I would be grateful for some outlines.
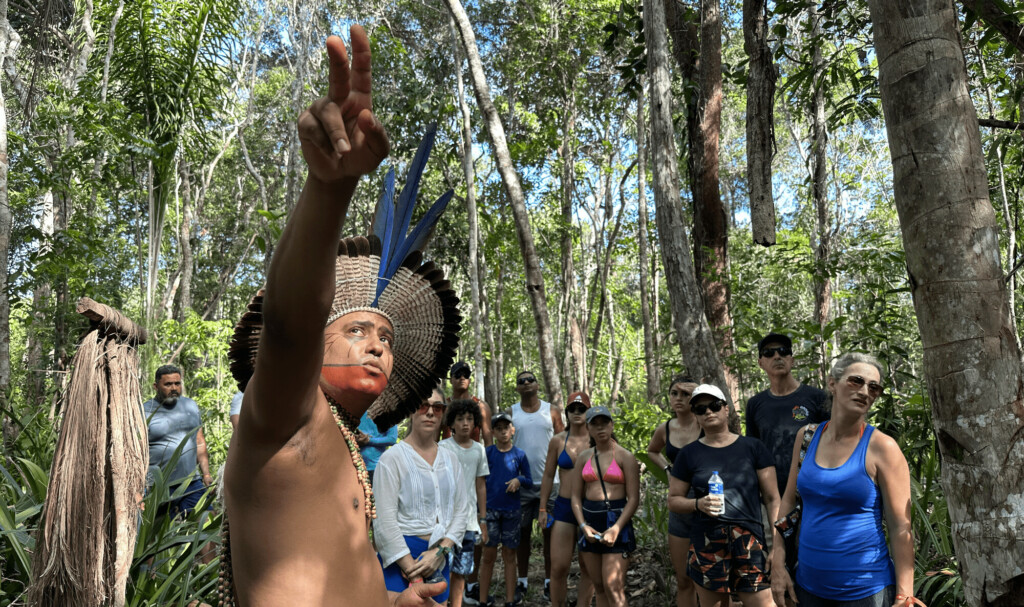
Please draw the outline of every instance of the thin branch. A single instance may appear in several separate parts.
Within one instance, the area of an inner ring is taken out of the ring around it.
[[[1024,122],[1018,122],[1003,120],[999,120],[991,118],[979,118],[978,120],[979,126],[1012,130],[1017,131],[1024,131]]]

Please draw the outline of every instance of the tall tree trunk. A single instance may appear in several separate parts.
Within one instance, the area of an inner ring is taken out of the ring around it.
[[[183,160],[181,166],[181,192],[182,214],[180,226],[179,241],[181,255],[180,264],[181,269],[179,306],[178,311],[178,321],[182,323],[186,321],[188,312],[192,306],[192,293],[193,259],[191,238],[192,224],[192,191],[190,173],[188,163]]]
[[[7,395],[11,377],[10,352],[10,323],[8,262],[12,221],[12,216],[9,205],[8,186],[9,161],[8,154],[6,100],[4,89],[5,82],[0,77],[0,409],[8,411]],[[8,0],[0,0],[0,67],[9,60],[13,62],[20,39],[8,20]],[[15,428],[4,413],[0,418],[2,429],[3,446],[8,446],[15,437]]]
[[[669,31],[674,39],[674,55],[685,80],[696,83],[696,94],[688,96],[687,126],[689,143],[688,163],[693,204],[694,269],[703,289],[704,309],[722,359],[733,350],[732,321],[729,309],[728,264],[728,213],[722,202],[719,185],[719,149],[721,125],[722,94],[721,41],[722,32],[719,0],[700,0],[700,32],[687,18],[679,0],[664,0]],[[727,387],[734,401],[738,396],[738,386],[729,369],[723,369]]]
[[[744,49],[749,58],[749,68],[747,86],[746,117],[747,157],[746,161],[749,190],[752,236],[754,242],[766,246],[776,244],[776,216],[773,196],[771,167],[774,154],[774,94],[777,75],[768,41],[767,0],[743,0],[743,13]]]
[[[651,141],[656,217],[661,246],[661,250],[681,359],[689,372],[701,381],[710,381],[724,388],[728,386],[712,333],[707,320],[691,257],[691,252],[679,196],[679,183],[671,107],[671,81],[669,70],[664,8],[660,0],[644,0],[643,16],[650,84],[651,116]]]
[[[638,195],[638,230],[641,314],[643,325],[644,354],[647,402],[653,402],[660,390],[660,367],[658,363],[654,338],[656,326],[652,324],[651,296],[649,291],[650,275],[649,270],[648,216],[646,172],[647,168],[646,157],[646,134],[647,124],[645,119],[643,86],[638,92],[636,125],[637,133]]]
[[[821,47],[824,42],[820,15],[814,2],[808,4],[807,12],[811,27],[813,85],[814,89],[811,108],[812,126],[810,153],[812,163],[811,176],[811,192],[816,215],[815,252],[814,274],[812,278],[814,294],[814,320],[819,328],[819,358],[818,364],[820,385],[825,385],[828,365],[828,356],[823,330],[829,319],[832,295],[832,286],[830,265],[832,234],[832,224],[828,197],[827,172],[827,153],[828,141],[825,100],[825,63]]]
[[[1024,452],[1020,445],[1024,416],[1024,382],[1019,351],[1009,319],[1008,299],[999,257],[998,227],[991,203],[977,117],[968,88],[956,12],[951,0],[924,3],[907,0],[869,0],[879,69],[879,82],[894,173],[894,194],[902,232],[910,284],[924,353],[924,374],[929,390],[933,423],[942,456],[942,482],[953,526],[952,533],[969,605],[1020,606],[1024,583],[1019,564],[1024,560]]]
[[[474,366],[476,382],[476,394],[484,394],[484,369],[482,344],[483,340],[480,309],[481,305],[478,214],[475,190],[475,171],[473,162],[472,145],[473,140],[470,108],[466,101],[462,69],[461,50],[458,46],[454,23],[452,23],[453,44],[456,55],[460,59],[456,69],[457,91],[461,117],[461,144],[462,166],[466,184],[466,194],[469,250],[470,302],[470,313],[474,339]]]
[[[514,167],[505,137],[504,128],[493,103],[478,52],[474,33],[464,8],[459,0],[447,0],[447,4],[456,22],[464,50],[470,66],[470,72],[478,105],[484,117],[502,179],[510,199],[527,280],[526,290],[531,302],[538,337],[542,371],[546,384],[548,397],[553,404],[561,405],[562,401],[560,376],[554,346],[544,287],[544,281],[535,247],[524,196],[519,178]]]
[[[560,244],[563,297],[562,315],[565,320],[564,343],[568,361],[572,361],[564,370],[564,376],[568,385],[587,389],[585,382],[585,359],[576,358],[572,346],[572,336],[568,326],[574,321],[578,298],[573,255],[574,205],[576,186],[575,159],[576,122],[577,116],[575,81],[573,79],[566,90],[566,97],[563,102],[562,144],[559,148],[559,155],[562,165],[560,174],[561,186],[561,209]]]

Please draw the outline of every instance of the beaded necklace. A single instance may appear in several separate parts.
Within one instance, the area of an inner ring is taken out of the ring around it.
[[[328,395],[323,394],[330,405],[336,422],[349,450],[352,461],[357,473],[357,477],[363,490],[365,505],[365,514],[368,526],[376,517],[375,502],[367,469],[353,432],[358,429],[359,421],[350,413]],[[236,601],[233,584],[233,575],[231,564],[229,525],[226,510],[222,517],[221,540],[221,558],[217,588],[218,606],[223,607],[236,607]]]
[[[359,421],[349,412],[333,399],[325,393],[325,398],[330,405],[336,421],[348,447],[352,461],[357,473],[357,477],[363,490],[365,503],[365,513],[368,525],[376,517],[375,502],[367,468],[361,454],[358,444],[355,439],[354,432],[358,429]]]

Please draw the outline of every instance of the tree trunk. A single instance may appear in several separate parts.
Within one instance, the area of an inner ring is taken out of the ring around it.
[[[648,212],[646,192],[646,172],[647,168],[646,157],[646,134],[647,124],[645,119],[643,86],[638,90],[636,127],[637,131],[638,197],[638,236],[641,312],[643,326],[644,354],[647,402],[654,402],[660,388],[660,369],[657,360],[654,336],[656,326],[652,324],[651,297],[649,290],[650,277],[649,273]]]
[[[468,16],[459,0],[447,0],[447,5],[456,22],[464,50],[470,65],[470,72],[479,108],[484,116],[488,133],[492,143],[500,174],[511,203],[519,243],[526,272],[527,283],[526,287],[531,303],[538,336],[541,365],[549,400],[558,405],[562,404],[561,384],[545,294],[544,281],[535,247],[524,196],[519,178],[514,168],[505,137],[504,127],[493,103],[477,48],[475,37]]]
[[[774,94],[777,75],[768,41],[768,24],[766,0],[743,0],[744,49],[749,58],[746,111],[747,163],[752,235],[754,243],[768,246],[776,243],[776,215],[773,197],[771,164],[774,154]]]
[[[894,195],[901,226],[911,289],[921,335],[925,379],[928,384],[933,423],[942,456],[942,482],[953,526],[952,534],[969,605],[1022,605],[1024,578],[1019,565],[1024,559],[1024,453],[1020,442],[1024,417],[1022,369],[1019,351],[1009,319],[1008,299],[999,257],[998,227],[991,203],[977,117],[970,97],[956,14],[952,1],[869,0],[879,67],[879,82],[894,173]]]
[[[456,56],[460,58],[456,72],[458,100],[461,114],[461,144],[462,166],[466,184],[466,195],[469,251],[470,301],[470,313],[474,339],[474,366],[476,382],[475,394],[484,394],[484,368],[482,342],[484,338],[482,333],[480,308],[481,306],[478,215],[475,191],[475,171],[473,162],[471,114],[469,106],[466,102],[462,69],[461,54],[454,31],[454,23],[452,23],[453,43]]]
[[[830,265],[832,233],[832,224],[827,193],[827,153],[828,141],[825,100],[825,63],[821,48],[823,40],[821,18],[815,3],[809,3],[807,11],[812,33],[812,47],[813,93],[811,113],[812,127],[810,153],[812,163],[811,176],[811,193],[816,215],[816,232],[814,236],[815,262],[812,280],[814,293],[814,321],[818,325],[820,334],[818,358],[819,380],[825,386],[828,364],[828,359],[823,330],[828,321],[830,313],[832,288]]]
[[[188,163],[183,160],[181,167],[182,214],[179,238],[181,257],[180,263],[181,267],[180,294],[178,313],[178,321],[182,323],[186,321],[188,312],[192,306],[192,288],[193,267],[191,235],[192,227],[192,192],[190,175]]]
[[[576,184],[575,162],[576,152],[575,148],[577,111],[576,104],[576,91],[572,88],[568,88],[564,101],[562,133],[562,144],[559,148],[559,155],[562,165],[560,174],[561,186],[561,222],[560,231],[561,267],[563,290],[563,304],[561,312],[565,320],[564,343],[569,364],[563,371],[568,385],[582,389],[590,389],[586,383],[585,354],[583,359],[578,358],[572,344],[572,338],[569,326],[575,319],[578,298],[573,255],[574,207]]]
[[[648,56],[648,74],[650,79],[652,164],[656,210],[656,221],[660,238],[662,258],[681,358],[688,371],[700,381],[710,381],[726,389],[727,384],[712,334],[705,315],[699,287],[696,281],[680,198],[671,107],[671,81],[669,70],[664,8],[660,0],[645,0],[643,9],[644,31]]]
[[[963,5],[974,12],[991,27],[1000,32],[1006,40],[1020,52],[1024,54],[1024,28],[1014,15],[1003,10],[1000,5],[1012,7],[1017,3],[1012,2],[1004,3],[993,0],[963,0]]]
[[[8,264],[12,219],[8,195],[8,178],[9,166],[7,134],[8,130],[4,86],[5,82],[0,77],[0,409],[6,412],[8,408],[7,396],[11,377],[10,350],[10,318],[8,276]],[[0,67],[8,60],[13,61],[20,39],[8,21],[8,0],[0,0]],[[0,416],[3,444],[6,448],[14,439],[15,429],[5,414]]]

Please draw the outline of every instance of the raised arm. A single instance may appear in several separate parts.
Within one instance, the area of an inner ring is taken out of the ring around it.
[[[252,384],[256,389],[246,391],[241,426],[249,426],[249,436],[260,442],[285,442],[310,419],[317,400],[315,396],[323,354],[324,328],[334,293],[335,262],[342,225],[359,177],[374,170],[389,153],[389,142],[383,127],[372,113],[370,48],[366,32],[358,24],[351,28],[352,66],[344,43],[336,36],[328,37],[326,47],[329,60],[329,92],[315,102],[299,117],[298,126],[303,155],[309,168],[307,180],[271,260],[263,308],[263,327]]]

